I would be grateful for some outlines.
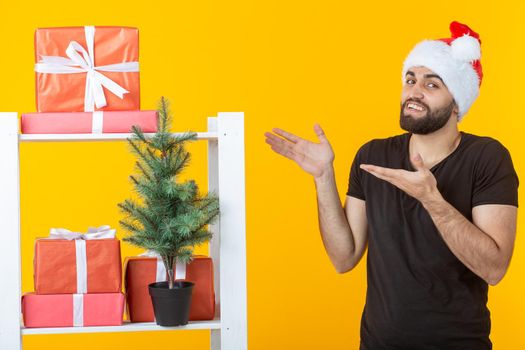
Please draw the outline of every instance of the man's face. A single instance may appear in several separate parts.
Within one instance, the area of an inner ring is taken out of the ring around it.
[[[411,67],[407,72],[405,78],[405,83],[402,90],[400,121],[400,126],[402,129],[412,133],[426,135],[438,130],[445,126],[449,120],[453,115],[457,120],[457,107],[452,96],[443,82],[434,72],[425,67]]]

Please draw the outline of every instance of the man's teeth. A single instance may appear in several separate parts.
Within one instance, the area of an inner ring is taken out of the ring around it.
[[[413,103],[409,103],[407,106],[409,109],[421,111],[423,110],[423,107],[420,106]]]

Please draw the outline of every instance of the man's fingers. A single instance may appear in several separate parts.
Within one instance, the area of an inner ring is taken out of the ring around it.
[[[271,149],[285,157],[293,161],[297,162],[297,155],[293,151],[288,149],[278,148],[272,146]]]
[[[320,125],[316,123],[314,126],[314,130],[319,140],[323,143],[328,142],[328,140],[323,130]]]
[[[424,162],[420,154],[418,152],[412,159],[416,168],[416,170],[425,170],[426,168],[424,164]]]
[[[398,169],[392,169],[373,165],[367,164],[361,164],[360,167],[362,169],[369,172],[373,172],[374,174],[378,174],[384,177],[392,178],[396,178],[400,176],[400,170]]]
[[[292,144],[270,133],[265,133],[266,138],[265,142],[269,144],[270,145],[272,150],[281,155],[285,156],[285,157],[295,161],[295,154],[292,149]]]
[[[380,174],[376,172],[372,171],[369,171],[369,173],[380,179],[384,180],[391,183],[392,182],[391,178],[388,177]]]
[[[366,171],[378,178],[388,182],[395,186],[399,188],[401,188],[397,179],[397,178],[385,175],[384,173],[378,172],[370,169]]]
[[[269,132],[265,132],[266,139],[266,143],[270,144],[272,149],[276,152],[292,160],[297,161],[297,155],[292,148],[301,138],[298,137],[281,129],[275,128],[272,130],[285,138],[284,139],[273,134]]]
[[[265,132],[264,136],[265,135],[267,139],[267,140],[271,140],[272,142],[281,143],[286,143],[286,141],[279,137],[269,132]]]
[[[278,148],[281,149],[291,148],[294,144],[287,141],[271,133],[267,132],[265,133],[266,139],[266,143]]]
[[[290,149],[285,147],[285,148],[277,146],[273,146],[272,144],[271,148],[272,150],[281,155],[293,161],[297,162],[298,160],[298,156],[294,151]]]
[[[265,134],[266,138],[266,143],[267,143],[274,147],[279,148],[285,148],[287,143],[288,142],[270,133],[266,132]]]
[[[296,143],[301,140],[301,138],[293,134],[283,130],[279,128],[273,128],[272,131],[290,141],[291,142]]]

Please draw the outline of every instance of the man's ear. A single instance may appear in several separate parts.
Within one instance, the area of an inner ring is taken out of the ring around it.
[[[455,100],[453,100],[454,105],[453,112],[454,113],[458,116],[459,116],[459,109],[457,104]]]

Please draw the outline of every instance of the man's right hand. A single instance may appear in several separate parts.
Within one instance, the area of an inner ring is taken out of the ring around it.
[[[321,177],[333,169],[333,161],[335,156],[331,146],[321,127],[316,123],[313,128],[320,142],[321,143],[315,143],[304,139],[278,128],[273,128],[272,131],[282,137],[279,137],[269,132],[265,133],[266,139],[265,141],[270,145],[272,150],[281,155],[296,162],[303,170],[317,178]]]

